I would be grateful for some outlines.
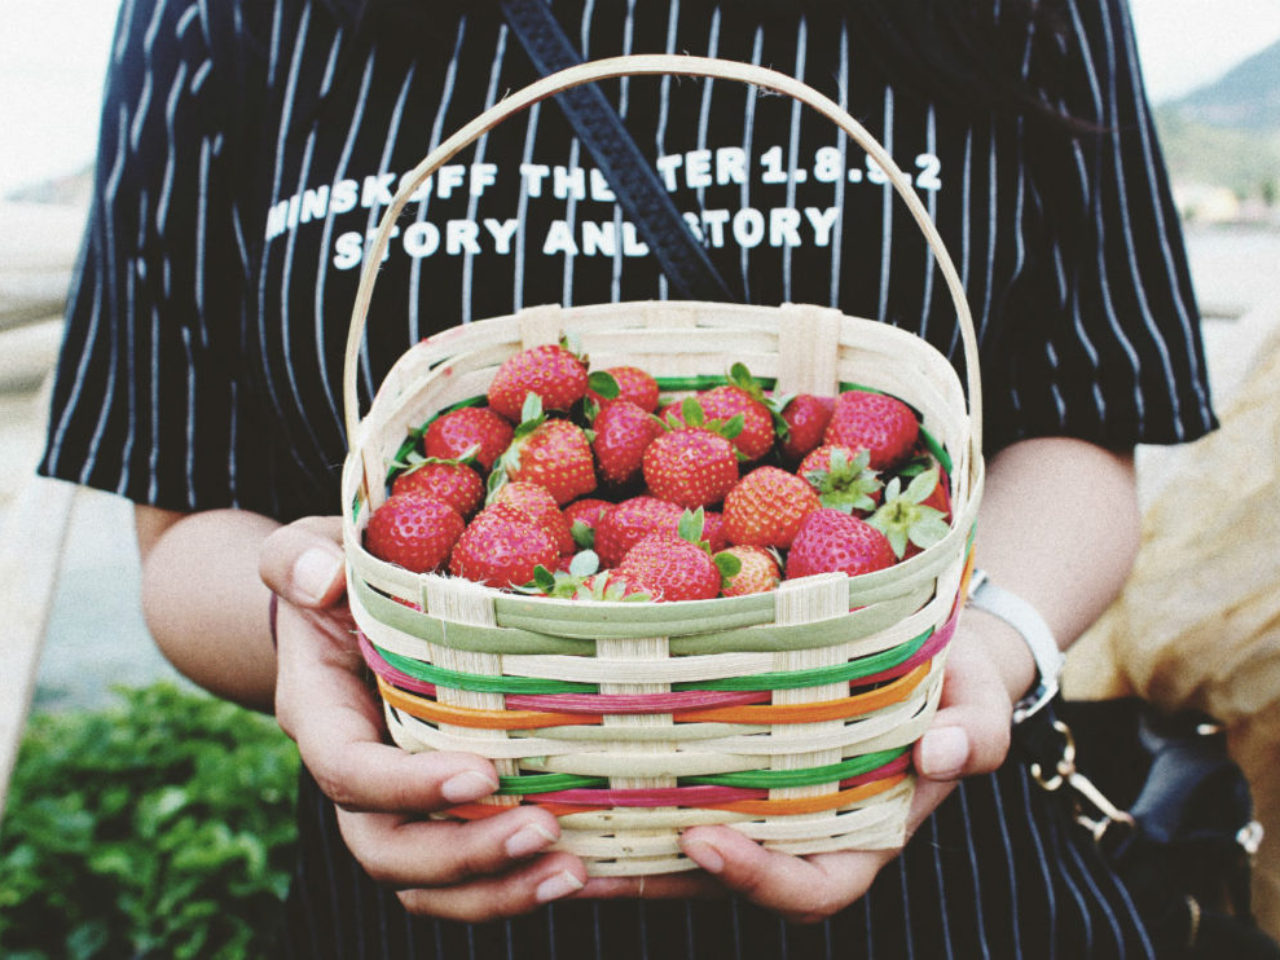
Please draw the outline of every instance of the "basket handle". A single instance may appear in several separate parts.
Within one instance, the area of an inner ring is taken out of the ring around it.
[[[543,77],[484,111],[436,147],[407,175],[384,213],[364,263],[351,317],[344,366],[344,409],[348,448],[354,448],[359,421],[357,386],[358,359],[373,289],[396,222],[411,196],[429,176],[488,131],[527,107],[578,85],[627,76],[654,75],[696,76],[738,81],[784,94],[810,107],[835,123],[878,164],[907,206],[933,252],[955,306],[963,342],[973,449],[981,450],[982,402],[977,339],[963,286],[939,233],[908,179],[880,143],[846,111],[829,98],[793,77],[770,69],[729,60],[680,55],[648,54],[623,56],[586,62]]]

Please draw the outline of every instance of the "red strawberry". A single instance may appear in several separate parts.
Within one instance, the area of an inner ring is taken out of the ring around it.
[[[559,559],[559,553],[551,536],[532,522],[522,511],[505,504],[498,504],[482,510],[457,540],[450,558],[449,570],[451,574],[496,587],[520,586],[534,580],[536,566],[554,569]]]
[[[424,448],[427,458],[444,459],[460,459],[471,452],[487,472],[510,444],[514,430],[508,422],[488,408],[476,407],[464,407],[445,414],[432,422],[427,429],[424,440]]]
[[[594,436],[592,445],[600,478],[603,482],[613,485],[623,485],[635,479],[640,475],[644,453],[650,442],[663,432],[663,427],[652,415],[635,404],[625,400],[618,400],[611,403],[598,414],[593,423]]]
[[[590,529],[594,529],[602,517],[616,505],[603,499],[589,498],[584,498],[575,501],[565,507],[563,512],[571,524],[580,522]]]
[[[938,501],[940,489],[945,503],[946,491],[940,481],[940,468],[935,467],[915,476],[903,491],[901,477],[894,477],[885,488],[883,505],[866,521],[886,536],[897,558],[901,559],[911,556],[941,541],[949,532],[946,512],[927,504]]]
[[[595,549],[605,567],[615,567],[635,543],[654,532],[676,533],[683,510],[678,505],[649,496],[639,496],[619,503],[598,520],[595,526]]]
[[[605,368],[602,372],[611,376],[618,387],[618,395],[608,399],[594,390],[588,389],[587,398],[601,410],[618,401],[628,401],[638,406],[647,413],[653,413],[657,408],[659,400],[659,384],[650,374],[634,366],[620,366]]]
[[[739,478],[738,465],[732,442],[719,435],[701,427],[686,427],[659,436],[650,443],[643,456],[643,477],[650,491],[656,497],[687,507],[694,508],[719,502]]]
[[[440,460],[426,459],[410,466],[409,470],[397,477],[393,483],[392,492],[396,494],[416,490],[449,504],[465,518],[476,511],[484,499],[484,482],[477,472],[465,464],[455,460]]]
[[[675,534],[653,534],[639,542],[629,550],[615,571],[618,576],[649,593],[653,600],[668,602],[715,598],[721,591],[722,573],[707,551]]]
[[[786,436],[781,441],[780,449],[784,460],[790,464],[795,464],[821,444],[824,433],[831,418],[834,405],[834,398],[801,393],[790,399],[781,412],[781,416],[787,427]]]
[[[460,514],[447,504],[416,491],[391,495],[372,515],[365,532],[365,547],[372,555],[417,573],[431,572],[443,566],[464,529],[465,524]]]
[[[735,446],[749,462],[758,460],[768,454],[775,440],[774,416],[763,402],[741,386],[732,384],[717,387],[698,395],[698,399],[708,420],[727,422],[738,416],[742,417],[743,427],[732,439]]]
[[[488,388],[489,405],[497,412],[513,422],[519,422],[527,395],[531,393],[541,397],[543,409],[566,411],[585,395],[588,383],[587,367],[581,358],[560,344],[546,344],[521,351],[505,360],[495,374]]]
[[[547,420],[543,414],[538,396],[532,394],[524,409],[525,417],[515,431],[514,438],[495,471],[498,480],[490,479],[491,489],[503,482],[503,474],[507,480],[535,483],[549,490],[558,504],[565,504],[596,489],[595,467],[589,440],[582,429],[568,420]]]
[[[737,558],[741,567],[737,573],[725,576],[722,595],[727,597],[740,596],[771,591],[775,589],[781,578],[779,563],[773,553],[761,547],[753,546],[732,546],[720,552],[717,556],[729,555]]]
[[[562,555],[570,555],[575,552],[576,546],[571,530],[570,522],[560,510],[554,497],[545,487],[524,481],[516,481],[501,485],[490,497],[490,504],[505,503],[526,514],[534,523],[550,535]]]
[[[822,508],[817,493],[804,479],[774,466],[762,466],[753,471],[740,481],[725,497],[724,514],[725,531],[732,544],[785,548],[790,547],[802,520],[807,514]]]
[[[725,531],[724,518],[722,513],[711,511],[704,511],[704,524],[701,537],[707,542],[712,553],[717,553],[729,546],[730,542]]]
[[[869,469],[870,454],[866,449],[856,451],[848,447],[828,444],[811,451],[802,461],[797,472],[818,492],[822,505],[864,515],[874,510],[880,501],[882,485],[876,471]]]
[[[786,579],[794,579],[819,573],[842,572],[854,576],[893,566],[897,559],[887,537],[863,520],[833,508],[822,508],[807,515],[802,522],[787,557]]]
[[[912,410],[900,400],[888,395],[859,390],[843,392],[835,401],[831,419],[824,434],[824,443],[844,446],[857,450],[868,450],[870,454],[870,468],[877,470],[890,469],[905,460],[915,447],[919,432],[919,424]]]

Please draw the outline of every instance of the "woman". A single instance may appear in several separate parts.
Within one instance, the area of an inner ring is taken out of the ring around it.
[[[1126,893],[1077,836],[1065,832],[1008,752],[1010,705],[1034,684],[1037,668],[1020,634],[999,618],[969,610],[953,643],[941,711],[913,757],[922,775],[906,851],[781,857],[721,827],[688,830],[682,842],[703,871],[675,877],[588,882],[575,856],[545,852],[559,828],[544,810],[524,807],[469,826],[422,821],[423,814],[494,790],[492,765],[466,754],[406,755],[388,746],[346,626],[333,515],[345,446],[337,395],[346,324],[367,239],[399,178],[444,136],[535,74],[491,5],[277,0],[273,5],[132,0],[124,7],[107,96],[93,221],[70,317],[43,472],[114,490],[136,501],[147,619],[164,652],[187,674],[218,694],[276,712],[303,755],[300,864],[289,906],[289,945],[302,956],[591,956],[706,955],[1153,956],[1157,950]],[[1214,427],[1185,257],[1140,82],[1124,0],[955,4],[558,0],[551,7],[588,59],[629,52],[690,52],[770,65],[804,79],[851,109],[913,177],[961,271],[979,329],[986,396],[989,473],[978,558],[993,580],[1032,604],[1066,647],[1114,597],[1132,561],[1137,527],[1131,453],[1134,443],[1187,441]],[[723,273],[753,303],[818,302],[907,327],[957,358],[955,321],[926,247],[874,167],[822,120],[733,84],[645,79],[612,84],[607,92]],[[366,401],[390,363],[421,335],[537,303],[651,299],[669,291],[552,103],[493,131],[415,197],[382,267],[361,374]],[[258,569],[279,597],[277,666]]]

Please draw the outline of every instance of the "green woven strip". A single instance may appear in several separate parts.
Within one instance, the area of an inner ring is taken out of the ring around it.
[[[713,785],[744,788],[772,789],[784,787],[809,786],[833,782],[860,775],[883,766],[905,753],[908,748],[904,747],[859,756],[834,764],[798,770],[762,770],[702,776],[681,777],[678,782],[682,785]]]
[[[379,655],[395,668],[416,679],[455,689],[477,692],[504,694],[537,694],[598,693],[598,685],[584,682],[559,681],[547,679],[502,675],[478,675],[448,670],[374,646]]]
[[[906,643],[882,652],[838,665],[794,671],[766,673],[749,676],[727,678],[716,680],[682,682],[671,685],[674,691],[695,690],[720,691],[750,691],[803,688],[858,679],[892,668],[910,659],[934,632],[929,630]]]
[[[660,389],[664,392],[698,391],[712,389],[719,386],[727,385],[731,382],[726,375],[698,375],[683,377],[655,377]],[[776,384],[776,378],[764,377],[755,377],[756,382],[765,390],[772,390]]]
[[[835,782],[860,775],[876,769],[903,755],[909,748],[903,747],[859,756],[838,763],[797,770],[762,770],[678,778],[677,786],[711,785],[750,789],[772,789],[815,785]],[[498,795],[539,794],[570,789],[606,787],[609,778],[557,773],[499,777]]]

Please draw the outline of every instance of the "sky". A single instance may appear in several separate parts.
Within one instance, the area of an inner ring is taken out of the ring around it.
[[[97,110],[117,3],[113,0],[0,0],[0,93],[0,197],[13,188],[81,170],[92,158],[96,136]],[[1222,74],[1239,62],[1280,38],[1280,0],[1130,0],[1149,92],[1155,102],[1172,99]]]

